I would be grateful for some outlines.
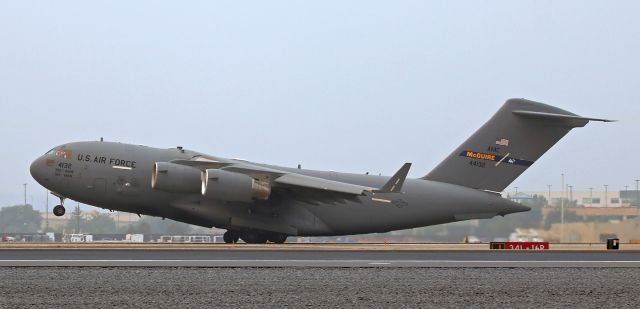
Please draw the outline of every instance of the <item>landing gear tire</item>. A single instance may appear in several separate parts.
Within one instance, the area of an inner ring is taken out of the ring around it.
[[[271,242],[278,244],[282,244],[286,242],[287,236],[288,235],[281,234],[277,233],[279,234],[273,234],[269,236],[268,240]]]
[[[241,236],[242,240],[249,244],[263,244],[267,242],[267,237],[263,233],[252,231],[246,231],[248,232],[243,232]]]
[[[59,217],[64,215],[66,211],[63,205],[58,205],[53,208],[53,213],[54,215]]]
[[[53,208],[53,213],[54,215],[59,217],[64,215],[66,211],[64,207],[64,202],[65,198],[61,196],[54,193],[55,196],[59,197],[61,203]]]
[[[224,242],[228,244],[233,243],[237,243],[239,240],[240,236],[237,232],[233,231],[228,231],[223,234],[223,238]]]
[[[232,239],[230,234],[229,231],[228,231],[223,234],[223,238],[224,242],[228,244],[233,243],[233,239]]]

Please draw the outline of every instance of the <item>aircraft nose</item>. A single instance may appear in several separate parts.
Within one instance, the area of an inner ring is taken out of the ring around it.
[[[46,160],[42,157],[40,157],[35,160],[32,163],[30,167],[30,173],[35,180],[39,183],[42,183],[44,176],[43,178],[44,166],[45,168],[44,160]]]

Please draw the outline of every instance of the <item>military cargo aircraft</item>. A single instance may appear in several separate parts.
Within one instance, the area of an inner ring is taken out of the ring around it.
[[[247,243],[284,243],[288,236],[330,236],[385,232],[473,219],[483,219],[531,210],[525,206],[501,197],[501,192],[558,141],[573,128],[585,126],[589,121],[611,121],[603,119],[586,118],[549,105],[521,99],[509,99],[491,119],[425,176],[417,179],[406,179],[411,165],[407,162],[392,177],[289,168],[213,156],[181,148],[165,149],[103,141],[75,142],[55,147],[33,162],[30,169],[32,177],[62,201],[52,211],[57,217],[65,214],[64,202],[67,198],[106,209],[167,218],[200,226],[226,229],[224,241],[233,244],[241,239]]]

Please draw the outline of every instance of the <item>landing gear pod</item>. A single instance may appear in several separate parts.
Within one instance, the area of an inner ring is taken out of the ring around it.
[[[202,195],[208,198],[233,202],[251,202],[255,200],[265,200],[269,198],[271,191],[270,183],[261,182],[256,180],[250,176],[243,174],[216,169],[208,169],[202,173],[201,186],[201,191]]]

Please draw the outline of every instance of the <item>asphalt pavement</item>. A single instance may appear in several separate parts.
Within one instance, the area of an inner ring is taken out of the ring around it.
[[[552,251],[373,251],[355,251],[307,250],[303,251],[291,250],[266,251],[260,250],[130,250],[60,249],[12,249],[0,251],[0,266],[86,266],[109,267],[127,266],[154,267],[286,267],[290,266],[303,267],[640,267],[640,252],[630,251],[566,251],[562,252]]]
[[[0,308],[269,308],[511,308],[640,308],[640,268],[439,268],[283,267],[277,268],[247,267],[234,268],[158,267],[0,267]]]
[[[183,246],[162,246],[118,247],[51,245],[46,247],[14,245],[0,249],[0,308],[44,308],[67,307],[107,308],[120,307],[153,308],[248,308],[321,307],[388,308],[392,307],[447,308],[545,308],[550,307],[613,308],[640,308],[640,251],[573,250],[515,251],[471,250],[420,250],[426,246],[407,248],[403,246],[351,246],[347,248],[339,246]]]

